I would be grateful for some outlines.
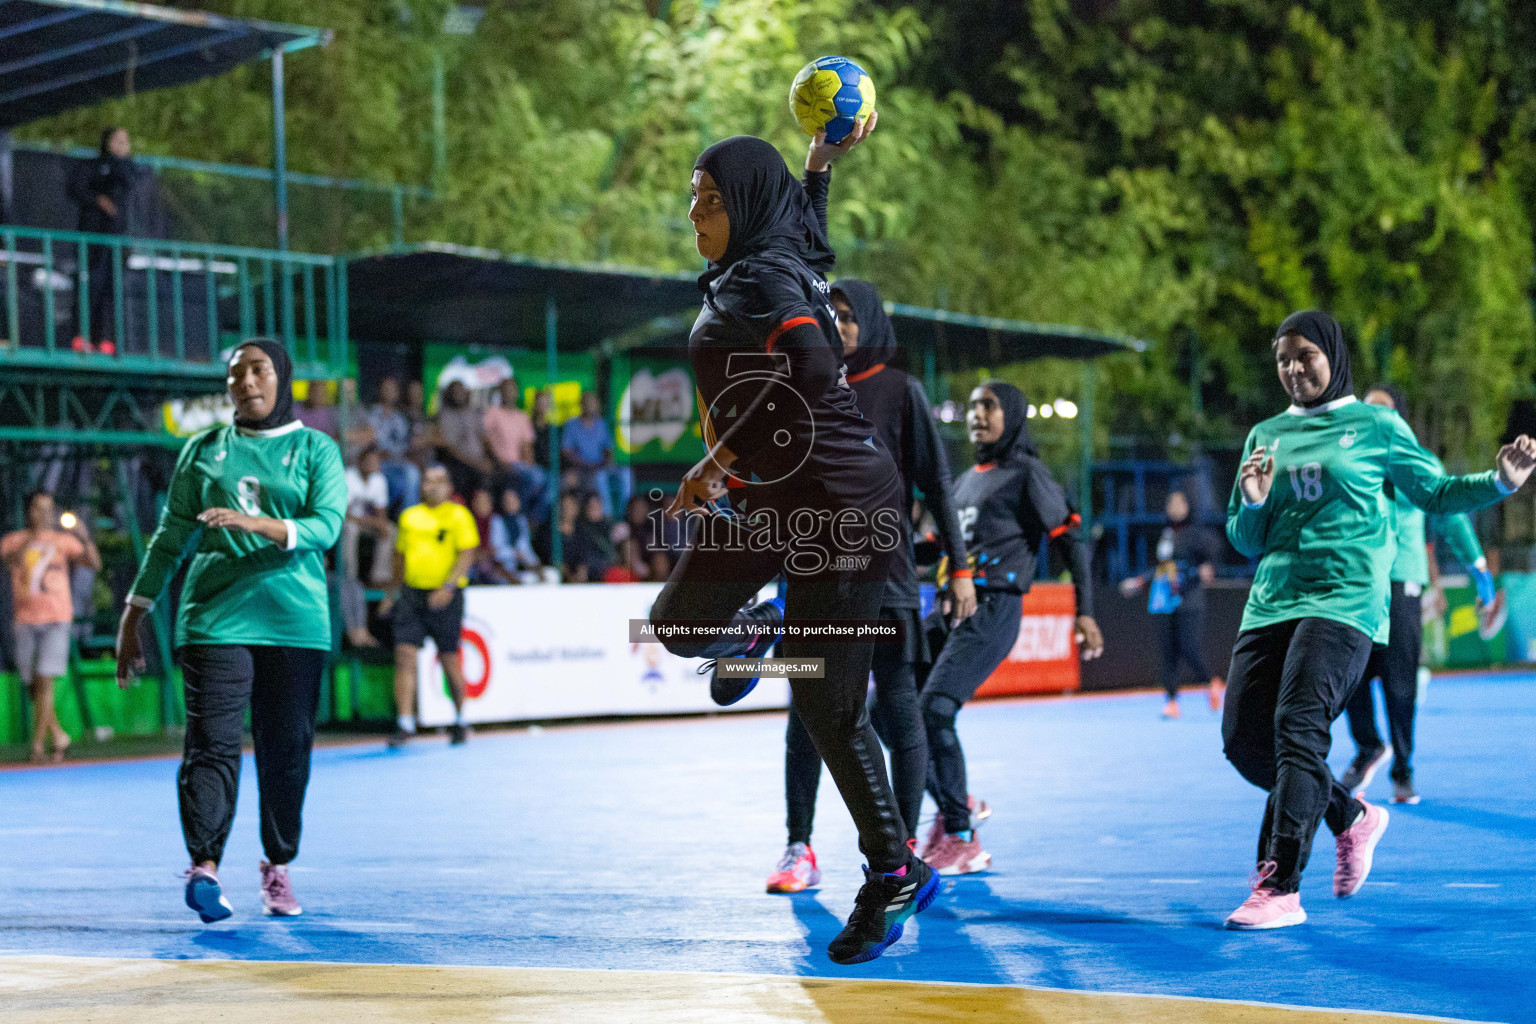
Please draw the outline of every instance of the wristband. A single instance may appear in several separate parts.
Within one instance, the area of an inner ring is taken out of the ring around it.
[[[969,568],[953,570],[949,575],[951,579],[972,579],[974,575],[973,570]]]
[[[467,587],[470,582],[467,576],[460,576],[457,580],[453,581],[456,588],[461,590]]]

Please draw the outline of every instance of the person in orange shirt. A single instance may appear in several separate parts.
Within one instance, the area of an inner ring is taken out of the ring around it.
[[[70,739],[59,723],[54,708],[54,683],[67,671],[73,606],[69,580],[71,565],[78,563],[98,572],[101,566],[100,555],[83,524],[74,521],[66,531],[62,529],[52,494],[39,490],[29,495],[26,504],[27,529],[10,533],[0,540],[0,553],[11,573],[16,661],[20,677],[29,685],[33,704],[32,761],[44,762],[45,739],[53,738],[53,762],[62,761]]]

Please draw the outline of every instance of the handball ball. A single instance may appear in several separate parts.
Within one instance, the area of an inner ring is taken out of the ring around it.
[[[827,142],[838,143],[848,136],[856,124],[865,121],[874,109],[876,97],[875,85],[869,75],[854,61],[838,56],[824,56],[805,66],[796,76],[790,91],[790,106],[795,119],[806,134],[812,136],[825,128]]]

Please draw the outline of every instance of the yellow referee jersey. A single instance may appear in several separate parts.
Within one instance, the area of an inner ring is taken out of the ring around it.
[[[435,590],[448,582],[459,552],[480,547],[480,539],[474,517],[465,506],[449,500],[436,506],[418,504],[404,510],[399,519],[396,549],[402,554],[404,563],[404,582],[407,587],[424,590]]]

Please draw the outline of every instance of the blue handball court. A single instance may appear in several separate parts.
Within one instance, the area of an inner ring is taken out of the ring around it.
[[[222,871],[236,917],[205,928],[181,904],[182,851],[174,794],[174,758],[0,772],[1,998],[25,1020],[71,1019],[71,991],[102,983],[89,965],[111,963],[113,999],[133,999],[135,965],[214,971],[182,977],[179,991],[212,1005],[264,998],[254,982],[234,992],[233,972],[326,969],[313,987],[366,989],[367,965],[420,965],[448,999],[376,1020],[1210,1020],[1446,1018],[1479,1021],[1535,1021],[1536,899],[1536,675],[1438,676],[1420,712],[1419,806],[1395,807],[1368,885],[1349,902],[1331,898],[1332,839],[1322,832],[1302,892],[1309,923],[1276,933],[1229,933],[1220,922],[1244,898],[1262,800],[1221,758],[1218,718],[1191,692],[1179,721],[1159,719],[1160,696],[1152,693],[975,704],[961,715],[975,791],[996,809],[982,831],[994,870],[946,882],[942,897],[883,959],[858,968],[836,968],[823,954],[857,891],[860,861],[850,821],[825,777],[814,844],[825,872],[821,889],[792,897],[764,895],[762,884],[783,846],[782,713],[484,732],[459,749],[430,738],[397,753],[371,741],[317,750],[295,886],[307,913],[283,922],[260,916],[256,792],[248,761],[238,822]],[[616,995],[603,1011],[582,1003],[635,978],[673,988],[668,1016],[647,1016],[642,996]],[[468,994],[495,970],[533,983],[479,1009]],[[113,1011],[96,993],[76,1020],[159,1020],[146,1003]],[[1342,768],[1353,748],[1340,724],[1332,760]],[[1385,800],[1390,785],[1382,772],[1369,795]]]

